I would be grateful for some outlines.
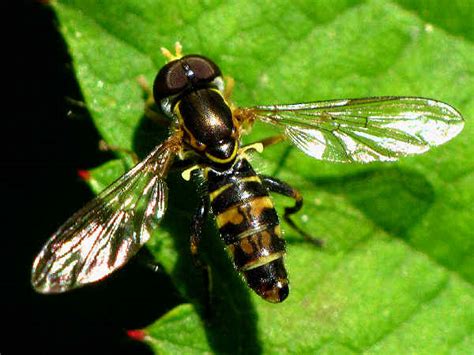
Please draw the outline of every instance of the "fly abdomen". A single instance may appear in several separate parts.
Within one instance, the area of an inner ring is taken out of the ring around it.
[[[280,227],[278,225],[273,227],[267,228],[262,231],[251,231],[252,233],[239,239],[235,242],[227,245],[228,250],[233,257],[234,264],[245,278],[248,284],[255,292],[268,301],[273,302],[281,302],[287,297],[289,292],[287,274],[283,262],[283,257],[285,253],[285,243],[280,234]]]
[[[283,257],[285,253],[285,242],[282,237],[278,217],[267,190],[246,159],[241,159],[229,171],[222,173],[211,170],[207,173],[209,194],[212,210],[216,218],[220,234],[233,260],[235,266],[245,278],[249,286],[265,299],[271,302],[282,302],[288,295],[288,281],[283,262]]]

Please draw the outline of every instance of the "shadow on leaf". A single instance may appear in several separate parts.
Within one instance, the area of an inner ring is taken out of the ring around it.
[[[413,170],[403,169],[396,167],[372,169],[350,175],[320,179],[314,179],[315,188],[323,189],[331,193],[345,195],[351,203],[361,211],[378,226],[392,235],[404,239],[408,238],[407,232],[420,221],[430,208],[434,201],[435,197],[434,189],[424,176]]]
[[[261,352],[256,322],[257,316],[253,305],[250,299],[250,290],[242,281],[234,269],[221,241],[211,215],[203,234],[202,240],[199,246],[201,260],[210,266],[212,287],[209,293],[201,271],[194,266],[191,255],[189,240],[191,223],[194,211],[198,207],[199,188],[196,183],[184,181],[178,172],[171,172],[167,180],[169,190],[168,207],[163,222],[163,228],[170,232],[174,246],[178,253],[178,259],[172,272],[172,279],[180,284],[176,286],[182,293],[198,310],[205,325],[205,330],[210,346],[218,353],[236,353],[257,354]],[[167,128],[159,127],[144,116],[135,134],[134,149],[142,158],[168,136]],[[206,301],[211,296],[210,309],[210,317],[206,316]]]

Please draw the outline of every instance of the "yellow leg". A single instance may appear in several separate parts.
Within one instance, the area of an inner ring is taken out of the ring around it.
[[[231,97],[235,85],[235,81],[232,77],[228,76],[224,76],[224,83],[225,83],[223,96],[226,101],[229,101]]]
[[[182,46],[178,40],[175,44],[175,54],[174,54],[167,49],[163,47],[161,47],[161,51],[162,53],[168,61],[169,62],[179,59],[179,58],[183,57]]]
[[[272,136],[253,143],[251,144],[246,145],[239,149],[239,154],[245,154],[245,152],[250,150],[254,150],[259,153],[262,153],[264,149],[265,148],[271,145],[276,144],[284,140],[286,136],[280,135],[275,135],[277,136]]]
[[[277,135],[265,138],[255,143],[261,143],[263,146],[265,148],[271,145],[277,144],[285,140],[286,139],[284,135],[280,134],[282,135]]]

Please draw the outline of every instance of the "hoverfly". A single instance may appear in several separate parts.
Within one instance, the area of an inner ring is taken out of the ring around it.
[[[249,154],[286,139],[312,158],[335,162],[356,162],[393,161],[407,155],[424,153],[431,147],[445,143],[461,132],[464,118],[452,107],[436,100],[416,97],[382,97],[333,100],[305,103],[239,108],[230,103],[219,67],[212,60],[200,55],[182,55],[181,47],[177,42],[175,54],[162,50],[169,61],[157,74],[153,86],[154,101],[169,120],[170,135],[143,160],[117,180],[65,222],[46,244],[34,262],[32,272],[32,283],[37,292],[52,293],[67,291],[102,279],[125,264],[146,242],[165,214],[168,190],[165,180],[171,168],[178,166],[183,170],[183,177],[188,180],[193,169],[205,182],[207,193],[201,197],[199,206],[192,222],[190,243],[192,256],[197,256],[202,227],[210,211],[215,217],[217,227],[236,268],[255,292],[267,301],[280,302],[288,297],[289,283],[284,265],[285,245],[278,217],[268,193],[272,192],[291,197],[295,200],[295,206],[285,209],[285,218],[291,226],[301,231],[289,217],[301,209],[303,200],[302,195],[288,184],[272,177],[256,173],[249,162]],[[281,134],[247,146],[241,146],[241,137],[257,120],[280,129]]]

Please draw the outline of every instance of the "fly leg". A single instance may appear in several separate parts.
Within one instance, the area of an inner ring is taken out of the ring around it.
[[[295,201],[295,205],[292,207],[286,207],[285,210],[284,217],[285,221],[307,241],[320,247],[325,243],[320,239],[315,238],[306,232],[297,225],[295,223],[291,218],[291,215],[295,214],[302,208],[303,204],[303,198],[300,192],[296,189],[286,183],[279,180],[273,177],[262,175],[258,175],[262,181],[262,183],[269,191],[293,198]]]
[[[147,81],[144,76],[139,76],[137,79],[138,84],[142,89],[144,93],[145,103],[145,109],[144,107],[145,116],[154,122],[161,126],[166,127],[170,126],[170,120],[165,117],[160,111],[155,102],[152,91]]]
[[[191,255],[192,255],[195,266],[201,268],[204,264],[199,258],[199,244],[201,240],[202,234],[202,230],[205,224],[209,210],[209,204],[207,196],[203,196],[195,213],[192,220],[191,230],[190,245]]]
[[[199,244],[201,240],[203,227],[204,227],[209,211],[209,202],[207,196],[203,196],[195,213],[192,220],[190,242],[190,249],[194,265],[202,271],[205,289],[207,293],[206,296],[206,315],[210,315],[210,310],[212,290],[212,282],[210,268],[205,262],[203,262],[199,256]]]
[[[240,149],[240,153],[243,153],[249,150],[254,150],[260,153],[263,152],[263,149],[271,145],[277,144],[285,139],[284,135],[275,135],[250,144],[244,146]]]
[[[262,147],[265,148],[272,145],[277,144],[285,140],[286,139],[284,135],[276,135],[274,136],[268,137],[259,141],[259,142],[256,143],[260,143],[264,146]]]
[[[151,253],[147,248],[144,248],[140,249],[135,258],[136,259],[138,264],[155,273],[163,272],[163,267],[156,261],[154,257]]]
[[[99,150],[101,151],[108,152],[106,151],[121,153],[126,155],[132,160],[133,164],[134,165],[135,165],[140,162],[140,160],[137,155],[133,150],[128,149],[113,145],[110,145],[103,140],[99,140]]]
[[[152,92],[146,80],[143,76],[138,76],[137,81],[144,93],[145,99],[145,116],[161,126],[168,127],[170,123],[170,121],[160,113],[155,103]],[[99,150],[104,151],[109,151],[122,153],[128,155],[131,159],[134,165],[140,161],[138,157],[134,151],[120,147],[112,145],[107,144],[103,139],[99,143]]]
[[[233,89],[235,85],[235,81],[232,77],[228,76],[224,76],[224,81],[225,85],[224,86],[224,90],[223,95],[225,100],[230,101],[232,95]]]

